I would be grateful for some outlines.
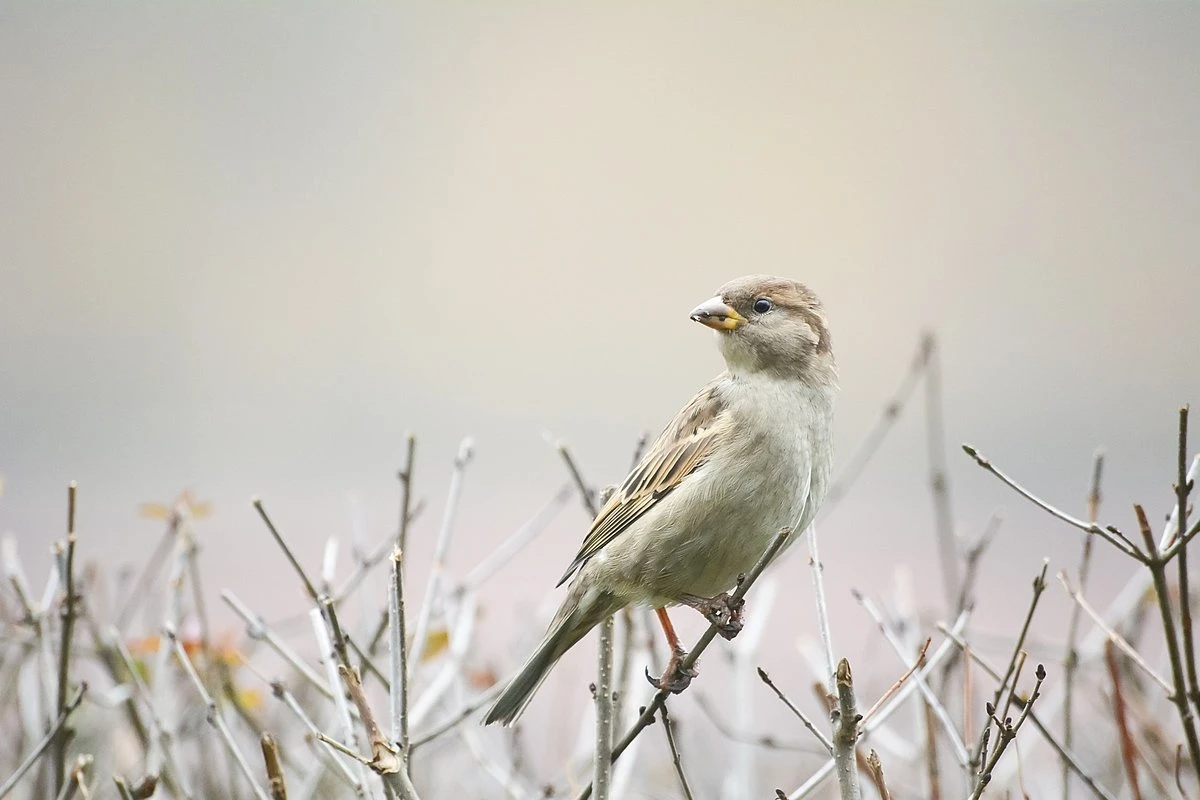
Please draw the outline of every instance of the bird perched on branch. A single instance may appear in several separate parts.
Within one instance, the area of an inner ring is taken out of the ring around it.
[[[698,609],[730,639],[741,629],[741,607],[731,608],[727,591],[761,557],[784,526],[793,529],[788,546],[810,525],[829,485],[832,456],[832,421],[837,375],[824,313],[817,297],[802,283],[778,277],[748,276],[729,282],[691,312],[691,319],[715,330],[727,370],[705,386],[679,411],[597,515],[577,555],[559,583],[575,577],[542,642],[488,712],[484,723],[513,724],[560,657],[604,618],[631,604],[654,606],[673,654],[656,686],[682,692],[694,673],[680,669],[684,655],[665,608],[682,604]]]

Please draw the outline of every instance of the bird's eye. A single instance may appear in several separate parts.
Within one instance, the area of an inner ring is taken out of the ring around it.
[[[764,297],[756,299],[753,305],[753,309],[756,313],[763,314],[769,312],[773,307],[773,302],[769,299]]]

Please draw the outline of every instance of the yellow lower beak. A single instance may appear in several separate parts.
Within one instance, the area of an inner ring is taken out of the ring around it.
[[[732,331],[744,324],[746,320],[719,297],[714,297],[699,306],[692,311],[690,316],[692,320],[719,331]]]

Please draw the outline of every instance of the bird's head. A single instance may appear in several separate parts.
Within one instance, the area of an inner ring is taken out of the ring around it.
[[[802,379],[815,385],[836,382],[836,376],[828,329],[820,300],[804,285],[791,279],[754,275],[733,280],[718,289],[716,295],[693,310],[690,318],[717,331],[720,348],[731,373],[735,375],[758,373]]]

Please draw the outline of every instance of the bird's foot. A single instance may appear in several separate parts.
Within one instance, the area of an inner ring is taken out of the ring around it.
[[[733,640],[743,628],[742,616],[745,603],[744,599],[739,599],[735,604],[728,592],[723,592],[711,598],[704,598],[691,595],[684,595],[680,600],[685,604],[695,609],[704,615],[707,620],[718,627],[718,633],[727,640]]]
[[[666,690],[674,694],[678,694],[685,690],[690,684],[692,679],[699,673],[693,668],[684,669],[682,663],[687,654],[681,649],[675,649],[672,654],[661,676],[657,678],[651,676],[647,667],[645,675],[648,681],[658,691]]]

